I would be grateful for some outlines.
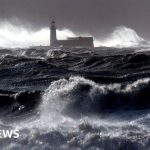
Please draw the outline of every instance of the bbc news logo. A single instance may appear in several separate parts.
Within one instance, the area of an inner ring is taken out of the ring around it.
[[[19,138],[20,135],[19,130],[0,130],[0,139],[7,138],[12,138],[16,139]]]

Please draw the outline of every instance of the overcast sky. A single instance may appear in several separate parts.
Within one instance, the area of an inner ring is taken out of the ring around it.
[[[49,18],[52,17],[56,19],[58,29],[67,28],[75,32],[80,32],[89,33],[97,37],[105,36],[112,31],[114,27],[122,25],[126,26],[133,29],[141,36],[149,40],[150,40],[150,0],[0,0],[0,22],[8,21],[25,26],[32,29],[38,30],[41,28],[47,27],[49,24]]]

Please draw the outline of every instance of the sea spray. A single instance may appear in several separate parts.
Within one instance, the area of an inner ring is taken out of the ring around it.
[[[23,27],[17,26],[8,22],[2,22],[4,23],[0,23],[0,48],[28,48],[34,46],[48,46],[49,44],[49,28],[43,28],[37,31],[33,31],[29,28],[25,28]],[[66,37],[76,36],[73,32],[67,29],[63,29],[65,30],[58,30],[58,38],[61,39],[68,38]]]
[[[128,108],[132,109],[136,109],[148,107],[150,106],[150,104],[148,101],[149,94],[147,93],[148,98],[145,97],[146,101],[141,99],[145,92],[147,92],[147,88],[148,87],[149,87],[150,80],[149,78],[141,79],[132,83],[126,84],[128,85],[123,86],[120,84],[97,84],[90,80],[88,80],[82,77],[71,77],[67,80],[65,79],[61,79],[57,81],[52,82],[52,83],[43,96],[43,103],[42,105],[47,108],[42,108],[42,113],[43,111],[44,110],[49,112],[46,113],[49,113],[52,109],[54,113],[54,110],[60,113],[60,114],[66,111],[68,115],[69,114],[74,113],[79,115],[76,116],[82,116],[85,112],[85,114],[96,113],[101,112],[102,114],[104,110],[115,110],[128,109]],[[140,98],[137,98],[139,94]]]
[[[112,47],[120,47],[118,48],[125,47],[130,47],[147,46],[148,44],[148,42],[143,38],[138,35],[133,29],[123,26],[118,26],[120,27],[116,27],[113,32],[108,35],[108,37],[107,37],[103,40],[99,40],[101,46]]]
[[[44,91],[41,101],[37,109],[38,115],[37,117],[32,116],[28,119],[17,123],[12,123],[11,125],[19,129],[22,134],[17,143],[11,140],[11,144],[7,147],[8,149],[15,148],[20,148],[20,144],[24,143],[25,141],[29,141],[24,147],[24,149],[35,148],[45,149],[44,148],[55,150],[56,149],[96,149],[100,147],[106,149],[110,149],[115,150],[121,148],[123,144],[128,149],[136,148],[137,149],[142,149],[150,146],[148,145],[149,137],[149,129],[147,125],[150,119],[147,111],[143,111],[129,110],[124,113],[124,111],[109,113],[107,115],[103,114],[106,112],[101,112],[102,115],[92,113],[95,111],[89,111],[85,114],[78,109],[82,115],[78,115],[77,117],[70,116],[70,108],[76,107],[76,105],[69,105],[72,103],[80,100],[83,108],[89,109],[89,105],[93,109],[95,109],[93,105],[87,101],[100,101],[101,105],[104,105],[103,101],[107,101],[106,95],[110,94],[109,91],[114,92],[119,94],[119,96],[123,93],[127,94],[136,92],[142,87],[149,86],[149,78],[141,79],[123,86],[119,84],[104,84],[96,83],[90,80],[86,79],[82,77],[71,77],[68,79],[62,79],[55,81],[51,83],[47,90]],[[67,107],[68,113],[64,112]],[[120,103],[119,107],[124,104]],[[134,112],[134,115],[131,114]]]

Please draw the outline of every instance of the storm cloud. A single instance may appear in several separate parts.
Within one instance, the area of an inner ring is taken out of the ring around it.
[[[146,39],[150,40],[150,0],[0,0],[0,21],[1,23],[5,21],[34,30],[36,31],[49,26],[50,22],[50,17],[54,17],[57,23],[57,27],[60,29],[66,28],[78,33],[82,32],[83,33],[88,33],[98,38],[107,36],[115,27],[122,25],[134,29],[138,34]]]

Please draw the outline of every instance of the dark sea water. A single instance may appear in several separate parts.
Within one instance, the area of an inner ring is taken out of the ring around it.
[[[65,49],[52,49],[48,50],[44,49],[0,49],[0,129],[18,129],[20,132],[20,137],[17,139],[0,139],[0,149],[5,150],[93,150],[150,150],[150,53],[149,48],[104,48],[87,49],[83,48]]]

